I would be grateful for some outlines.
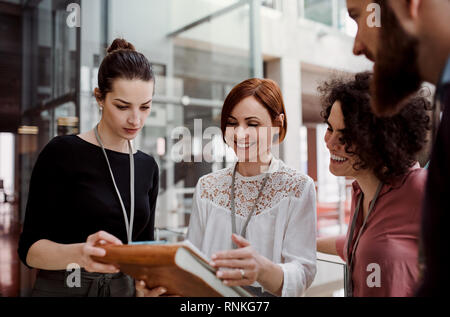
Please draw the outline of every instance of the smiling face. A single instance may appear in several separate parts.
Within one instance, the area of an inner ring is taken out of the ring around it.
[[[341,141],[342,135],[342,130],[345,129],[344,117],[343,115],[340,101],[336,101],[333,105],[329,116],[327,120],[328,128],[324,138],[326,145],[330,152],[331,157],[330,160],[330,172],[336,176],[343,176],[356,177],[358,171],[353,168],[356,161],[356,156],[345,152],[345,144]]]
[[[131,80],[121,79],[117,79],[113,82],[111,92],[107,93],[104,100],[98,100],[99,104],[103,105],[102,123],[114,134],[119,137],[128,140],[133,140],[144,125],[146,119],[150,113],[154,87],[153,81]]]
[[[236,153],[239,162],[260,162],[262,157],[270,153],[274,136],[278,132],[279,128],[273,126],[271,117],[267,109],[262,105],[251,95],[239,102],[233,109],[227,119],[225,138],[226,142]]]

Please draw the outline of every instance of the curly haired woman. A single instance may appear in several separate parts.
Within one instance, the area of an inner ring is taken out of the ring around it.
[[[369,83],[372,77],[371,73],[359,73],[352,80],[336,79],[322,85],[319,89],[323,98],[323,109],[322,116],[328,125],[325,141],[331,155],[330,170],[334,175],[354,178],[350,222],[346,236],[320,238],[317,242],[317,251],[341,256],[347,262],[347,296],[413,296],[419,277],[418,258],[421,208],[427,174],[417,163],[417,155],[423,148],[427,141],[427,130],[429,130],[429,118],[427,114],[430,104],[426,99],[419,97],[412,98],[398,115],[389,118],[377,117],[371,112]]]

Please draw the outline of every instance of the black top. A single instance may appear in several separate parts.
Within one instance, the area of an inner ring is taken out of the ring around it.
[[[441,104],[443,111],[442,118],[433,148],[429,169],[423,212],[422,229],[423,249],[425,257],[425,270],[422,284],[417,294],[420,296],[443,296],[448,293],[449,282],[450,284],[448,269],[449,271],[448,252],[449,248],[448,229],[450,209],[450,93],[450,57],[443,72],[441,80],[437,87],[437,93],[436,98]]]
[[[23,231],[20,237],[18,251],[20,258],[25,265],[28,251],[32,244],[39,240],[44,239],[63,244],[84,243],[88,236],[102,230],[119,238],[123,243],[127,243],[127,238],[124,215],[103,153],[100,147],[90,143],[74,135],[54,137],[40,153],[32,173]],[[133,230],[133,241],[146,241],[154,239],[154,228],[155,208],[158,191],[159,170],[154,158],[138,150],[134,155],[135,165],[135,212]],[[122,153],[105,149],[129,219],[130,215],[130,173],[129,154]]]

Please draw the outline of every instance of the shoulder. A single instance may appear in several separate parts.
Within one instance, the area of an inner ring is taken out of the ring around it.
[[[278,186],[280,190],[286,190],[289,195],[299,198],[302,196],[305,191],[309,191],[314,190],[314,182],[312,178],[305,174],[287,165],[283,162],[279,160],[279,166],[278,170],[273,173],[272,177],[272,182]]]
[[[75,135],[66,135],[64,136],[57,136],[50,140],[48,144],[47,143],[46,148],[51,149],[59,149],[74,146],[77,142],[77,138],[79,138]]]
[[[58,159],[65,157],[64,153],[65,154],[72,150],[76,142],[76,135],[70,135],[66,136],[57,136],[50,140],[40,153],[40,158],[43,159],[43,158],[58,157]]]
[[[427,178],[428,172],[426,169],[420,168],[416,168],[412,170],[411,170],[409,174],[408,174],[402,187],[409,192],[421,193],[424,192]]]
[[[144,162],[145,162],[146,165],[149,165],[149,167],[156,168],[158,168],[158,165],[155,159],[152,155],[147,154],[139,150],[138,150],[136,154],[138,159]]]
[[[214,201],[218,199],[224,195],[229,192],[229,189],[231,185],[232,171],[232,167],[228,167],[205,175],[200,178],[197,183],[196,188],[196,195],[203,199]]]
[[[218,187],[222,185],[227,185],[228,187],[231,183],[232,169],[232,167],[228,167],[205,175],[201,177],[200,178],[197,184],[198,188],[204,190],[202,189],[213,188]]]
[[[44,171],[46,172],[56,170],[61,171],[72,165],[73,161],[73,145],[75,136],[57,136],[50,140],[44,147],[40,152],[36,161],[34,165],[33,170],[39,173],[38,171]]]

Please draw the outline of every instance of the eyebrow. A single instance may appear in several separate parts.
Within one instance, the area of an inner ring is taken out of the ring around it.
[[[131,105],[131,103],[118,98],[117,98],[113,100],[119,101],[127,105]],[[152,99],[150,99],[150,100],[144,103],[142,103],[142,105],[146,105],[152,101]]]
[[[254,119],[259,120],[259,118],[254,116],[252,117],[248,117],[244,119],[246,120],[250,120]],[[237,121],[237,119],[230,115],[229,118],[233,119]]]
[[[326,120],[325,123],[332,129],[337,131],[341,133],[344,133],[342,132],[346,129],[345,128],[341,129],[334,129],[334,128],[328,120]]]

